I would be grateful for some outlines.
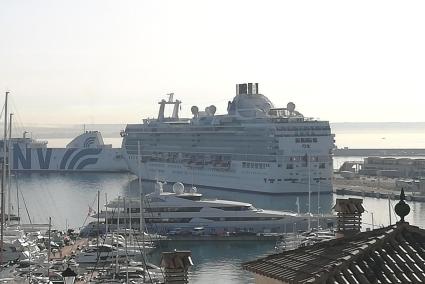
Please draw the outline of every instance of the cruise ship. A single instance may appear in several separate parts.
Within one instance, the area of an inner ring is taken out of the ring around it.
[[[192,118],[179,118],[179,112],[182,101],[173,99],[173,94],[169,94],[168,100],[163,99],[159,103],[159,113],[157,119],[144,119],[142,124],[128,124],[121,134],[123,138],[123,154],[129,165],[130,170],[144,180],[166,180],[170,182],[180,182],[205,187],[275,194],[290,193],[295,194],[313,192],[332,192],[332,150],[334,146],[334,136],[331,132],[329,122],[306,117],[297,110],[294,103],[289,102],[286,107],[278,108],[265,96],[259,93],[258,83],[236,84],[236,96],[228,103],[227,114],[217,115],[215,106],[211,105],[200,111],[198,106],[191,106]],[[171,116],[165,117],[165,106],[173,106]]]
[[[26,136],[26,132],[21,138],[12,138],[10,142],[11,144],[10,158],[12,171],[26,172],[39,171],[50,171],[71,172],[75,171],[82,172],[86,171],[91,172],[128,172],[129,170],[126,161],[123,156],[121,148],[112,148],[112,145],[104,144],[103,138],[100,132],[96,131],[86,131],[76,137],[64,148],[49,148],[46,141],[40,141]],[[0,148],[3,148],[3,141],[0,141]]]

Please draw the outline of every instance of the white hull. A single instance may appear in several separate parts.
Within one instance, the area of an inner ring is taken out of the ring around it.
[[[87,252],[83,250],[83,251],[79,253],[76,257],[76,262],[81,263],[110,263],[115,262],[117,258],[119,262],[123,262],[133,258],[141,254],[140,250],[122,249],[111,251],[101,251],[103,252],[91,251]]]
[[[61,171],[65,172],[72,171],[109,172],[128,172],[128,167],[122,156],[121,149],[111,148],[43,148],[23,148],[14,144],[12,160],[12,171]]]
[[[194,222],[188,223],[156,223],[146,224],[148,230],[160,234],[166,234],[178,228],[189,233],[196,227],[202,227],[205,234],[209,234],[218,235],[223,234],[226,232],[241,232],[264,233],[287,233],[300,231],[304,231],[308,229],[308,217],[302,218],[300,216],[295,218],[288,218],[284,220],[266,221],[248,221],[244,222],[238,221],[222,221],[224,222],[216,221],[212,222],[207,220],[201,220],[201,218]],[[325,229],[329,223],[335,224],[336,219],[328,216],[326,217],[320,217],[320,226]],[[312,217],[310,221],[313,228],[317,227],[317,217]],[[110,230],[116,230],[118,229],[116,224],[112,225],[109,225]],[[138,226],[132,229],[138,230]],[[121,225],[120,228],[124,227],[126,225]]]
[[[161,180],[165,178],[169,183],[180,182],[188,185],[193,184],[197,186],[253,192],[272,194],[293,194],[308,193],[309,188],[308,179],[302,183],[285,182],[283,178],[276,178],[278,175],[278,168],[275,164],[270,169],[258,170],[256,172],[241,168],[237,162],[233,162],[228,170],[221,170],[208,167],[200,168],[191,168],[184,165],[172,163],[146,162],[141,165],[140,171],[138,169],[137,161],[128,159],[130,171],[137,175],[140,172],[142,180]],[[310,187],[311,192],[322,192],[320,193],[332,192],[332,184],[330,180],[323,180],[320,185],[312,180]],[[308,176],[308,172],[303,174]]]

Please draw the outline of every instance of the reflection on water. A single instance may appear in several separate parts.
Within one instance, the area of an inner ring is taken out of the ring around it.
[[[55,227],[64,229],[67,225],[71,228],[77,228],[82,226],[88,214],[89,206],[96,210],[97,206],[97,192],[100,191],[100,204],[105,204],[105,192],[111,198],[122,194],[129,182],[134,176],[123,174],[104,174],[74,173],[60,174],[56,173],[44,174],[33,173],[31,174],[19,174],[14,177],[17,182],[12,189],[12,197],[16,197],[16,186],[21,191],[19,204],[20,212],[24,222],[29,222],[29,217],[35,223],[46,223],[49,216],[52,217],[52,223]],[[15,213],[17,208],[16,198],[13,199]],[[26,214],[25,203],[28,211]]]
[[[110,174],[74,173],[62,174],[53,173],[49,174],[18,174],[17,179],[17,186],[23,194],[20,198],[20,211],[24,221],[29,222],[24,202],[32,221],[38,223],[46,223],[50,215],[53,223],[58,229],[63,229],[67,226],[75,228],[81,227],[86,219],[89,211],[89,206],[97,211],[97,192],[100,191],[100,205],[105,204],[105,192],[110,200],[119,196],[139,196],[138,182],[134,175],[126,174]],[[254,283],[252,275],[242,270],[240,264],[245,261],[251,260],[267,253],[271,253],[274,243],[253,242],[177,242],[164,249],[184,249],[192,251],[195,264],[190,273],[190,283]],[[198,188],[205,198],[219,198],[252,203],[257,208],[297,211],[296,201],[299,196],[300,211],[305,213],[308,209],[308,195],[282,195],[276,196]],[[388,199],[364,198],[364,206],[367,211],[363,215],[363,219],[367,226],[371,227],[373,214],[373,222],[375,226],[389,225]],[[321,194],[319,201],[317,195],[311,194],[311,211],[316,213],[319,202],[320,212],[330,212],[337,196],[329,194]],[[408,202],[411,207],[411,214],[406,218],[409,223],[425,228],[425,220],[421,216],[425,209],[425,203]],[[154,183],[144,181],[143,186],[144,193],[148,193],[154,191]],[[160,254],[155,254],[153,262],[158,263]],[[12,197],[14,211],[17,207],[16,199]],[[12,196],[16,197],[16,187],[14,182]],[[170,192],[171,184],[167,184],[164,188]],[[397,201],[391,201],[391,208],[393,208]],[[392,224],[396,219],[392,212]],[[337,198],[348,198],[349,196],[339,197]]]
[[[241,264],[246,261],[249,261],[272,252],[275,244],[272,242],[258,242],[246,241],[244,242],[177,242],[161,250],[191,250],[194,264],[190,271],[190,283],[230,283],[234,284],[245,283],[254,283],[252,275],[241,269]],[[159,253],[156,253],[154,261],[159,259]]]

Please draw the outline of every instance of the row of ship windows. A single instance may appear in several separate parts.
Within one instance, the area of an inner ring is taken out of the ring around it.
[[[306,154],[302,156],[291,156],[289,157],[289,161],[302,161],[307,162],[309,159],[312,162],[318,162],[319,160],[319,156],[309,156]]]
[[[294,183],[301,182],[306,182],[306,179],[290,178],[285,178],[283,181],[287,181]],[[277,179],[269,178],[271,179],[264,178],[264,183],[274,183],[275,181],[280,182],[282,181],[282,180],[283,179]],[[319,182],[319,180],[327,180],[327,178],[313,178],[314,181]],[[331,178],[328,178],[328,180],[331,180]]]
[[[318,139],[316,138],[297,138],[295,139],[296,143],[317,143],[318,141]]]
[[[270,164],[268,163],[260,163],[246,162],[242,162],[242,168],[248,168],[263,169],[270,168]]]
[[[322,169],[326,168],[326,167],[325,163],[320,163],[318,167],[318,168]],[[294,169],[294,165],[292,164],[287,164],[286,167],[286,169]],[[306,167],[308,166],[307,163],[303,163],[302,166],[302,167]],[[314,167],[317,167],[317,165],[314,165]],[[295,166],[298,167],[298,165]]]
[[[145,208],[146,212],[154,213],[165,212],[200,212],[202,208],[202,207],[172,207],[159,207],[157,208]],[[251,207],[241,206],[230,206],[226,207],[212,207],[210,208],[226,211],[247,211],[251,209]],[[140,208],[131,208],[131,213],[140,213]],[[129,212],[129,207],[125,210],[128,214]]]
[[[278,220],[283,219],[278,217],[206,217],[208,218],[203,217],[203,219],[214,221],[261,221],[274,220]],[[159,218],[161,219],[154,218],[145,218],[146,223],[189,223],[193,218]],[[120,218],[120,224],[129,224],[130,218]],[[132,218],[131,223],[135,225],[139,224],[139,218]],[[113,218],[108,220],[110,224],[117,224],[117,219]]]
[[[330,130],[330,127],[328,126],[303,126],[297,127],[293,126],[295,127],[276,127],[277,130],[282,131],[289,131],[306,130]]]

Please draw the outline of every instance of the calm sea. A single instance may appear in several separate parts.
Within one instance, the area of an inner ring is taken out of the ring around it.
[[[19,188],[19,202],[20,214],[25,222],[47,223],[50,216],[54,226],[60,229],[81,227],[92,219],[88,219],[89,207],[96,209],[97,205],[96,192],[100,192],[100,204],[105,204],[106,198],[110,200],[119,196],[135,196],[139,193],[136,177],[130,174],[59,174],[51,173],[49,174],[22,174],[14,176],[12,199],[15,213],[18,206],[16,194]],[[241,263],[269,253],[273,251],[274,243],[252,242],[214,242],[186,243],[171,244],[168,249],[187,249],[192,251],[195,265],[190,272],[190,283],[230,283],[234,284],[254,282],[252,275],[241,269]],[[336,142],[339,147],[347,146],[353,148],[425,148],[422,144],[425,139],[424,124],[395,124],[389,125],[337,124],[332,126],[336,137]],[[267,196],[250,193],[245,193],[205,189],[199,188],[200,192],[207,197],[211,197],[248,202],[259,208],[270,209],[280,209],[296,211],[296,202],[297,196]],[[364,198],[364,205],[367,211],[362,216],[366,226],[384,226],[389,224],[389,215],[396,202],[372,198]],[[56,135],[49,135],[49,131],[45,132],[43,137],[49,140],[49,147],[64,147],[78,131],[66,131],[60,135],[57,129],[50,132]],[[312,198],[311,208],[316,212],[330,212],[337,196],[329,194],[322,194],[319,199],[316,194]],[[406,219],[412,224],[425,227],[425,219],[421,217],[425,211],[425,203],[410,203],[412,211]],[[120,125],[108,127],[102,126],[110,135],[105,135],[105,143],[111,144],[115,147],[120,147],[121,140],[114,130],[118,131],[124,127]],[[300,196],[300,210],[306,213],[308,206],[307,196]],[[355,160],[359,157],[340,157],[333,162],[336,169],[345,160]],[[143,183],[145,193],[153,191],[153,183]],[[158,261],[158,253],[153,258],[153,262]],[[393,223],[396,217],[392,214]]]

